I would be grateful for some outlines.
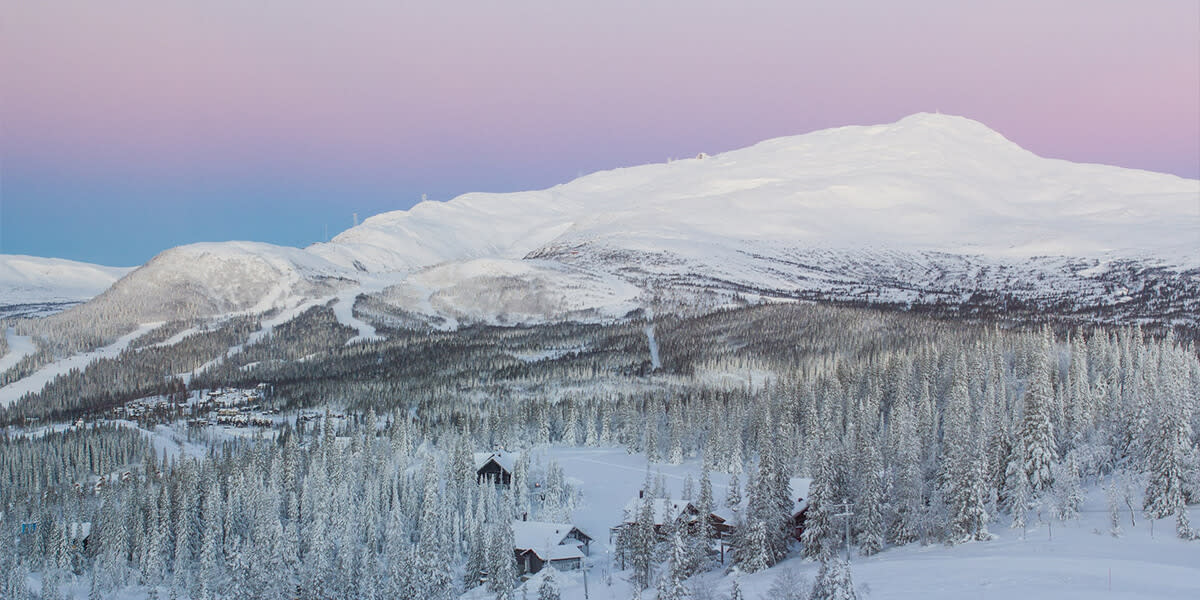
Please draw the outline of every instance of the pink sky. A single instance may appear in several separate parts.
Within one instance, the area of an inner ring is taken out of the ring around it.
[[[581,172],[739,147],[764,139],[838,125],[889,122],[914,112],[939,110],[980,120],[1030,150],[1048,156],[1200,176],[1200,4],[1194,0],[838,3],[611,0],[591,3],[531,0],[415,2],[411,1],[215,0],[188,3],[152,0],[14,2],[0,12],[0,155],[6,180],[3,251],[19,250],[26,204],[56,202],[68,180],[116,209],[139,201],[130,185],[146,194],[140,203],[173,214],[163,191],[198,181],[243,182],[222,191],[226,195],[252,188],[264,196],[286,196],[280,181],[319,180],[320,193],[308,199],[314,211],[373,213],[406,206],[426,192],[437,199],[474,189],[527,189],[566,180]]]

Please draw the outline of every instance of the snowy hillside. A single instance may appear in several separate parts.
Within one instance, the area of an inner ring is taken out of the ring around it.
[[[38,306],[83,302],[99,294],[133,269],[128,268],[108,267],[66,260],[17,255],[0,255],[0,317],[31,312]]]
[[[78,316],[114,313],[112,306],[120,302],[126,330],[145,321],[290,307],[319,298],[369,296],[376,306],[404,314],[403,320],[445,328],[468,322],[510,323],[618,318],[638,308],[728,304],[735,295],[787,299],[825,299],[910,304],[983,302],[992,310],[1008,310],[1013,301],[1111,321],[1139,317],[1180,322],[1194,322],[1200,288],[1200,182],[1169,175],[1040,158],[974,120],[937,114],[917,114],[888,125],[844,127],[774,140],[713,156],[599,172],[544,190],[505,194],[475,193],[376,216],[322,244],[301,250],[251,243],[198,244],[166,251],[115,287]],[[130,306],[128,298],[154,299]]]

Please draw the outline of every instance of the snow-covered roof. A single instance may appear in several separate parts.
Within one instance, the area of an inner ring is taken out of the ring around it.
[[[502,450],[492,452],[474,453],[473,456],[476,470],[480,469],[490,461],[494,459],[504,470],[510,473],[514,470],[516,461],[519,456],[519,453],[506,452]]]
[[[579,546],[580,542],[566,536],[578,528],[571,524],[533,521],[516,521],[513,523],[514,549],[520,551],[531,550],[542,560],[560,560],[574,558],[581,558],[585,556]],[[581,534],[586,535],[582,530],[578,530]]]
[[[674,522],[692,504],[688,501],[677,499],[667,499],[660,498],[651,500],[654,519],[654,525],[661,525],[667,522]],[[630,523],[636,522],[644,499],[638,498],[632,498],[624,507],[625,522]]]
[[[791,496],[793,501],[793,516],[802,510],[807,507],[807,501],[812,480],[811,478],[792,478],[790,481]]]
[[[541,545],[551,544],[556,545],[561,544],[567,537],[570,532],[579,528],[571,524],[534,521],[515,521],[513,525],[514,539],[514,547],[519,549],[532,548]]]
[[[793,517],[808,506],[808,495],[812,480],[811,478],[791,478],[790,482],[791,496],[793,505],[792,512]],[[749,501],[748,496],[744,496],[736,511],[727,507],[722,504],[718,507],[714,509],[714,514],[723,519],[731,524],[739,512],[744,512]]]
[[[92,522],[74,522],[69,524],[68,536],[70,540],[75,541],[84,540],[89,537],[92,529]]]

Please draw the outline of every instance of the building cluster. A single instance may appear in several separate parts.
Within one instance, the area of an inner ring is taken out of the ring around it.
[[[590,544],[594,539],[574,524],[531,521],[524,518],[513,523],[515,557],[520,575],[532,575],[549,566],[561,571],[581,569],[584,558],[590,555]],[[728,540],[735,531],[738,512],[745,510],[745,499],[740,506],[719,508],[704,516],[694,502],[663,497],[650,500],[654,533],[664,538],[672,529],[685,528],[695,535],[704,519],[708,521],[717,543],[712,550],[724,563]],[[475,453],[473,457],[478,481],[486,481],[499,485],[511,485],[513,471],[518,455],[500,450],[487,453]],[[790,482],[793,501],[791,516],[792,534],[798,541],[803,531],[808,505],[805,500],[811,480],[798,478]],[[623,521],[610,529],[610,542],[618,537],[622,531],[637,526],[641,506],[645,500],[644,490],[625,504]]]
[[[242,427],[272,427],[275,423],[273,415],[277,414],[277,410],[264,408],[262,404],[270,389],[267,384],[260,384],[252,389],[217,389],[203,393],[193,406],[193,417],[189,421],[189,426],[204,427],[215,425]]]

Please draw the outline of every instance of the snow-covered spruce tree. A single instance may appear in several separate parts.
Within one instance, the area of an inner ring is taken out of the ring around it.
[[[857,600],[858,596],[853,583],[849,564],[843,559],[836,557],[830,557],[823,560],[816,579],[809,595],[809,600]]]
[[[516,578],[513,550],[514,546],[513,537],[513,522],[504,518],[490,524],[489,538],[487,543],[488,589],[496,594],[497,600],[511,600],[513,596],[513,583]]]
[[[1025,462],[1024,470],[1029,480],[1032,496],[1039,499],[1053,482],[1052,466],[1057,460],[1057,448],[1051,418],[1054,399],[1049,362],[1050,344],[1045,333],[1039,350],[1032,354],[1032,370],[1028,380],[1024,403],[1022,424],[1018,436]]]
[[[550,568],[538,588],[538,600],[560,600],[561,597],[558,586],[553,576],[554,569]]]
[[[1086,344],[1082,332],[1077,329],[1072,335],[1070,341],[1070,357],[1067,375],[1064,412],[1065,440],[1072,447],[1082,442],[1092,427],[1093,413],[1095,405],[1091,396],[1089,372],[1087,360],[1088,356]]]
[[[690,576],[689,565],[691,558],[690,553],[681,530],[686,527],[674,527],[670,540],[671,548],[667,563],[658,585],[658,600],[684,600],[691,594],[683,582]]]
[[[695,505],[699,514],[698,530],[692,541],[695,545],[693,552],[693,559],[695,568],[702,571],[707,569],[710,561],[710,554],[717,540],[717,532],[709,516],[715,511],[715,502],[713,496],[711,480],[707,469],[703,469],[700,480],[698,497]]]
[[[1076,518],[1083,500],[1083,493],[1074,451],[1068,453],[1065,461],[1054,465],[1054,482],[1052,486],[1055,516],[1061,520],[1068,520]]]
[[[1115,476],[1105,488],[1106,496],[1106,504],[1108,512],[1109,522],[1109,533],[1114,537],[1121,537],[1123,530],[1121,526],[1121,512],[1122,502],[1120,489]]]
[[[949,530],[951,542],[988,539],[986,524],[988,519],[985,503],[988,496],[987,481],[981,443],[973,426],[971,403],[967,386],[967,371],[965,359],[959,356],[946,402],[944,432],[946,455],[943,464],[942,486],[950,514]]]
[[[745,517],[748,534],[744,538],[735,555],[735,560],[743,571],[754,572],[772,566],[786,555],[788,542],[790,538],[790,513],[792,506],[786,468],[776,452],[775,433],[763,433],[760,437],[759,463],[747,485],[748,497]],[[760,528],[762,535],[760,540],[757,532]]]
[[[1197,473],[1196,451],[1191,442],[1191,427],[1188,416],[1188,384],[1182,353],[1169,352],[1164,360],[1163,394],[1155,409],[1148,446],[1147,468],[1149,479],[1144,496],[1143,507],[1148,517],[1155,519],[1176,516],[1179,537],[1189,538],[1194,535],[1187,517],[1186,502],[1191,486],[1195,485]]]
[[[655,519],[654,500],[649,494],[642,499],[637,515],[637,521],[632,527],[632,534],[629,541],[630,549],[630,560],[633,571],[633,584],[636,589],[643,590],[649,587],[656,539],[654,524]]]
[[[1027,515],[1032,497],[1032,491],[1029,483],[1029,479],[1024,469],[1025,461],[1018,447],[1014,449],[1006,471],[1004,496],[1004,500],[1012,517],[1011,528],[1024,528],[1027,523]]]
[[[885,484],[882,458],[880,454],[879,445],[873,434],[859,433],[866,441],[859,446],[860,466],[858,473],[861,478],[858,496],[855,503],[854,518],[857,532],[856,539],[861,555],[868,556],[878,553],[883,547],[885,527],[884,518],[884,488]]]
[[[902,545],[920,540],[919,520],[922,512],[924,481],[922,470],[922,451],[918,431],[916,399],[901,398],[893,409],[892,423],[890,428],[892,461],[889,471],[891,477],[887,540],[891,544]]]
[[[791,568],[781,568],[772,583],[765,597],[774,600],[809,600],[809,594],[813,584],[805,577],[801,576],[797,569]]]
[[[742,499],[741,494],[739,477],[735,471],[730,477],[727,487],[727,491],[725,501],[725,507],[732,509],[739,509]]]
[[[767,569],[771,566],[771,561],[766,524],[760,520],[748,521],[746,525],[748,530],[735,552],[735,562],[742,571],[753,573]]]
[[[735,576],[733,579],[730,589],[729,600],[745,600],[744,594],[742,592],[740,587],[738,578]]]
[[[816,460],[816,468],[810,486],[804,531],[802,535],[803,552],[806,557],[815,558],[823,558],[833,553],[837,547],[836,537],[837,531],[833,516],[837,513],[834,506],[839,500],[835,497],[834,482],[836,474],[832,456],[833,452],[829,446],[824,446],[824,450]]]

